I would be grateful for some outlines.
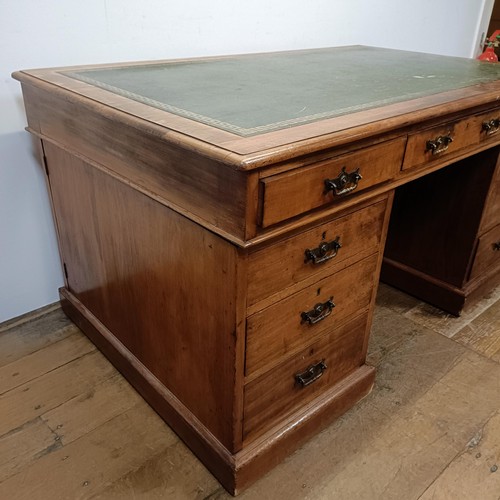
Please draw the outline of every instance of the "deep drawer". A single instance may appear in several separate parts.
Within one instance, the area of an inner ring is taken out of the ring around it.
[[[367,258],[319,281],[312,285],[254,314],[247,319],[246,368],[246,375],[282,360],[296,351],[311,344],[322,334],[337,327],[354,315],[368,307],[372,296],[378,253]],[[303,316],[309,312],[310,321]],[[336,306],[331,308],[330,299]]]
[[[367,325],[368,314],[364,314],[318,339],[314,344],[260,377],[246,385],[244,400],[244,440],[250,441],[261,434],[280,420],[285,418],[298,408],[306,404],[339,381],[363,363],[363,348]]]
[[[494,269],[498,266],[500,266],[500,224],[499,224],[482,236],[479,240],[478,248],[476,254],[471,272],[470,279],[473,279],[487,272],[491,269]]]
[[[345,196],[349,196],[380,183],[390,180],[399,172],[403,156],[406,138],[399,138],[305,167],[268,177],[261,180],[262,196],[262,215],[261,226],[266,227],[324,205],[341,202]],[[325,183],[326,180],[334,181],[336,188],[328,189]],[[360,180],[353,177],[357,171],[361,175]]]
[[[349,259],[357,260],[377,251],[381,239],[387,199],[309,230],[305,232],[255,252],[249,256],[248,281],[248,295],[247,302],[249,306],[275,293],[299,282],[310,276],[325,276],[331,273],[334,266]]]
[[[496,110],[481,114],[468,117],[430,128],[420,132],[409,135],[403,165],[403,170],[422,166],[467,148],[475,146],[482,142],[488,142],[495,143],[500,141],[500,111]]]

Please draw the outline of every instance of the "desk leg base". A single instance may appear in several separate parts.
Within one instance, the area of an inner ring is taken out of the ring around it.
[[[401,263],[384,257],[382,266],[380,280],[385,283],[401,290],[429,303],[454,315],[459,316],[464,306],[466,298],[464,292],[460,289]]]
[[[353,406],[371,391],[374,381],[375,369],[366,365],[360,367],[338,384],[302,409],[235,454],[228,451],[165,386],[159,382],[139,360],[119,342],[107,328],[73,295],[65,287],[59,290],[63,311],[89,338],[123,375],[148,403],[178,435],[207,468],[231,494],[236,495],[264,475],[311,437]]]
[[[493,288],[498,285],[500,276],[500,267],[489,272],[467,283],[461,288],[456,287],[389,258],[383,258],[380,280],[456,316],[460,316],[461,312],[467,309]]]

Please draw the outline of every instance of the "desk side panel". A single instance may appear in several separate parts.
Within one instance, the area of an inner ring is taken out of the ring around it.
[[[167,129],[83,97],[40,82],[40,86],[23,83],[23,95],[30,129],[63,148],[103,166],[142,190],[151,193],[167,205],[199,222],[211,230],[237,240],[245,239],[247,184],[247,176],[242,172],[174,143]]]
[[[237,354],[236,295],[238,255],[235,247],[221,238],[134,189],[51,144],[44,144],[48,167],[50,185],[69,291],[231,452],[238,446],[234,427],[235,389],[238,378]]]

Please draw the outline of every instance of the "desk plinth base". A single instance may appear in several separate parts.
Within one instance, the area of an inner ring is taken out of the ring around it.
[[[189,411],[164,385],[160,383],[138,359],[116,339],[110,331],[67,289],[61,287],[59,291],[63,311],[88,337],[113,364],[150,405],[177,434],[208,469],[231,494],[236,495],[264,475],[294,451],[302,444],[348,410],[372,390],[376,369],[365,364],[331,389],[253,442],[235,454],[230,453]]]
[[[491,270],[466,284],[463,288],[456,287],[391,259],[384,257],[380,279],[384,282],[456,316],[460,316],[463,311],[468,309],[478,300],[497,286],[500,275],[500,267]]]

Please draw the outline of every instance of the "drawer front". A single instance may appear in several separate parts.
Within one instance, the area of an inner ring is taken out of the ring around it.
[[[247,302],[249,306],[271,295],[311,276],[321,277],[332,273],[332,268],[347,259],[359,260],[358,256],[367,256],[377,251],[380,243],[387,201],[385,200],[322,225],[253,253],[249,256],[248,287]]]
[[[468,147],[476,146],[483,142],[489,142],[493,144],[500,141],[500,111],[493,111],[454,121],[413,134],[409,134],[403,165],[403,170],[422,166],[450,155]]]
[[[500,225],[497,225],[481,237],[479,241],[478,247],[471,272],[470,279],[473,279],[500,265]]]
[[[342,201],[344,197],[352,195],[372,186],[392,179],[400,170],[406,138],[400,138],[373,146],[306,167],[275,175],[261,180],[262,198],[262,227],[267,227],[276,223],[306,212],[315,208]],[[362,177],[357,179],[356,172]],[[327,188],[326,180],[330,181]]]
[[[481,225],[481,232],[484,232],[500,223],[500,165],[497,165],[495,176],[492,182],[484,210]]]
[[[500,109],[496,109],[476,116],[471,119],[475,122],[473,129],[478,142],[488,142],[495,143],[500,142]]]
[[[250,441],[261,434],[300,407],[306,404],[339,381],[363,363],[363,345],[366,332],[368,315],[364,314],[321,337],[314,344],[245,386],[244,407],[244,440]]]
[[[277,362],[312,343],[323,333],[340,325],[369,306],[372,294],[378,255],[375,254],[367,258],[319,281],[312,285],[282,300],[251,316],[247,320],[246,369],[246,376]],[[332,309],[330,299],[336,305]]]

